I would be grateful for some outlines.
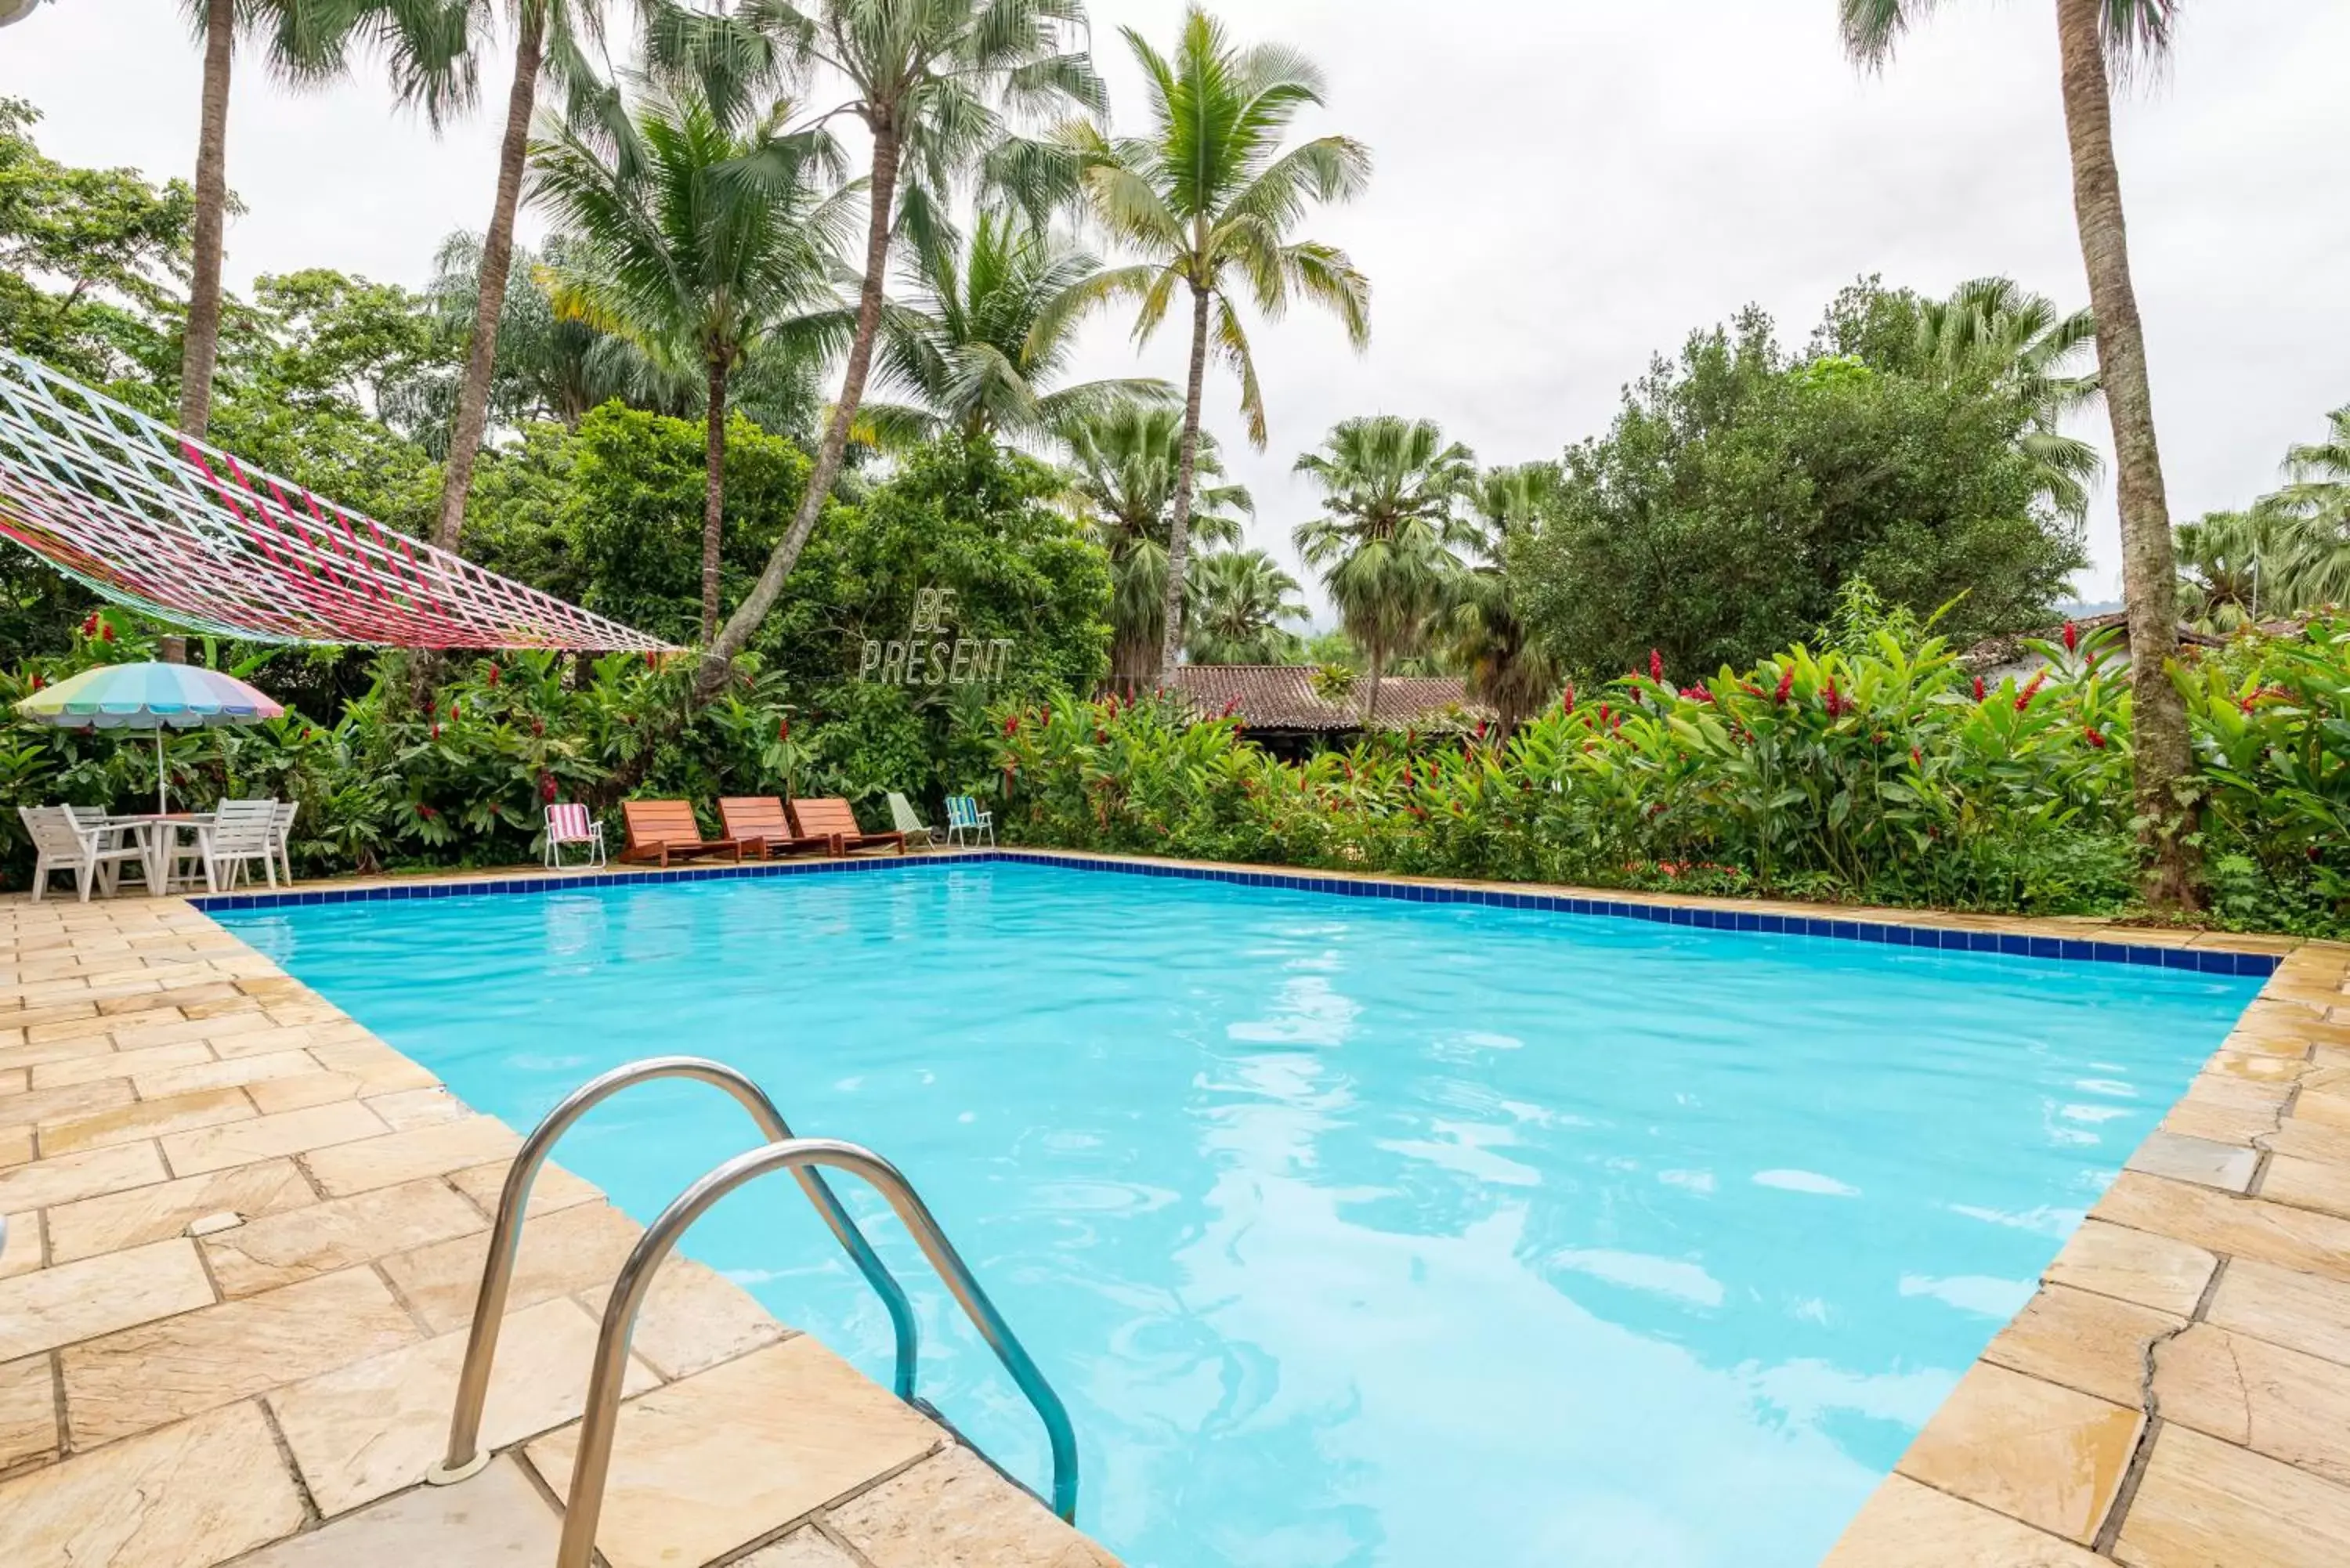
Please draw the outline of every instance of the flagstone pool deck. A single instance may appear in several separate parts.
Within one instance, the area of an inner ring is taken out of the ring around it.
[[[462,1568],[550,1563],[601,1299],[639,1229],[585,1182],[551,1167],[534,1192],[484,1431],[495,1462],[458,1488],[420,1485],[439,1455],[490,1218],[516,1137],[181,898],[30,902],[0,897],[0,1563],[8,1568]],[[1843,920],[2278,955],[2265,989],[1828,1556],[1831,1568],[2338,1568],[2350,1559],[2350,945],[2054,921],[1838,909]],[[639,1326],[598,1549],[610,1568],[1114,1568],[1114,1560],[908,1407],[709,1270],[672,1258]],[[1818,917],[1815,907],[1607,894],[1610,900]],[[1497,893],[1574,891],[1442,882]]]

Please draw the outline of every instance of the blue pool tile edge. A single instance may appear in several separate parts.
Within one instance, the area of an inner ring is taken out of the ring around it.
[[[930,866],[1000,862],[1046,865],[1081,870],[1211,881],[1336,895],[1440,904],[1463,904],[1656,922],[1725,931],[1787,935],[2060,961],[2142,965],[2240,977],[2267,978],[2282,961],[2277,955],[1982,931],[1554,894],[1440,886],[1335,876],[1252,870],[1169,861],[1111,859],[1063,852],[973,850],[932,856],[770,862],[529,876],[318,890],[196,895],[189,902],[204,912],[466,896],[540,894],[589,888],[751,877],[891,872]]]

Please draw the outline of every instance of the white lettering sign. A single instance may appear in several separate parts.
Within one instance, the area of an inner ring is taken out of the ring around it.
[[[955,635],[955,589],[940,587],[918,589],[907,639],[864,640],[857,675],[859,680],[911,687],[931,687],[991,683],[1004,678],[1014,639],[972,639]]]

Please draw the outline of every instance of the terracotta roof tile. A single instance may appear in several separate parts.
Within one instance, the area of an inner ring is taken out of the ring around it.
[[[1221,714],[1229,708],[1247,726],[1253,729],[1341,732],[1360,729],[1359,698],[1334,703],[1314,689],[1312,666],[1185,665],[1177,670],[1175,687],[1203,714]],[[1380,681],[1376,719],[1381,728],[1465,726],[1492,714],[1489,709],[1467,701],[1461,678],[1389,676]]]

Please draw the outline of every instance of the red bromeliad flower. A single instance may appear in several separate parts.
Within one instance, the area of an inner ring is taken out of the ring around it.
[[[788,742],[790,728],[787,717],[779,719],[777,730],[777,741],[782,742]]]
[[[1979,703],[1982,702],[1986,696],[1986,687],[1982,678],[1979,675],[1972,680],[1972,691],[1974,700]]]
[[[416,814],[421,819],[431,820],[439,815],[436,809],[422,802],[418,802],[415,806]]]
[[[2105,749],[2108,743],[2107,738],[2094,726],[2085,726],[2084,736],[2094,748],[2101,750]]]
[[[1914,745],[1910,751],[1910,756],[1914,768],[1922,771],[1923,764],[1921,749]]]
[[[1485,720],[1480,719],[1476,726],[1474,733],[1476,738],[1482,741],[1486,737],[1488,731],[1488,724]]]
[[[45,684],[44,677],[36,671],[30,678],[30,689],[35,691],[42,690]]]
[[[487,674],[487,684],[494,688],[499,683],[501,674],[499,666],[494,662],[488,666]]]
[[[2015,711],[2022,712],[2027,709],[2046,678],[2047,671],[2045,668],[2038,671],[2020,692],[2014,702]]]
[[[1020,727],[1020,715],[1008,713],[1003,722],[1003,734],[1008,738],[1016,735]]]
[[[1773,699],[1776,704],[1783,704],[1789,700],[1794,677],[1794,667],[1790,663],[1783,670]]]
[[[650,650],[645,652],[643,656],[645,667],[648,670],[653,670],[658,669],[658,656]]]
[[[1661,684],[1664,678],[1663,664],[1660,653],[1657,649],[1652,648],[1649,656],[1649,670],[1651,680]]]
[[[99,630],[99,635],[101,640],[108,643],[113,642],[116,639],[116,633],[111,624],[101,622]]]
[[[2078,625],[2069,620],[2064,624],[2062,636],[2064,645],[2068,652],[2077,650],[2079,639]]]
[[[81,625],[81,633],[86,637],[96,637],[99,622],[99,616],[95,612],[90,612]]]

